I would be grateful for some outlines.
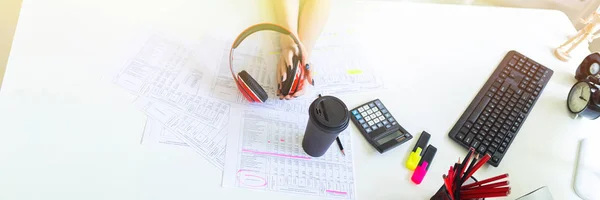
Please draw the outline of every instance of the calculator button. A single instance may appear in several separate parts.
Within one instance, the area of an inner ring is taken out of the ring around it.
[[[364,112],[364,110],[361,106],[359,109],[358,107],[358,112],[362,112],[360,113]]]
[[[362,116],[360,115],[355,115],[355,117],[356,119],[361,120],[362,118]]]
[[[377,115],[375,116],[381,116],[382,115],[381,112],[377,111],[375,114]]]
[[[357,120],[360,122],[358,123],[362,123],[361,124],[366,122],[364,121],[366,120],[362,119]]]
[[[394,122],[396,120],[392,117],[390,118],[389,119],[390,122]]]
[[[381,121],[377,118],[375,118],[374,121],[375,123],[379,123]]]
[[[385,125],[389,124],[390,123],[386,120],[382,120],[384,121],[380,121]]]
[[[367,114],[369,114],[369,115],[373,113],[373,111],[371,110],[367,110]]]
[[[366,121],[370,121],[371,119],[371,117],[367,116],[365,118]]]
[[[365,130],[368,134],[369,133],[372,131],[370,128],[366,128]]]
[[[388,113],[387,113],[383,115],[388,118],[392,116]]]
[[[373,103],[369,103],[370,108],[371,107],[375,107],[375,104]]]
[[[396,122],[395,121],[390,124],[395,125],[398,123]]]
[[[386,113],[388,113],[387,108],[386,110],[385,108],[380,111],[385,114]]]
[[[361,112],[360,114],[363,116],[368,116],[367,112]]]
[[[370,126],[374,125],[374,122],[373,121],[369,121],[368,124]]]
[[[370,109],[374,112],[374,113],[380,110],[376,107],[374,107]]]
[[[370,126],[368,124],[364,123],[362,125],[363,128],[368,128]]]
[[[373,119],[378,118],[374,115],[376,114],[372,114],[368,116],[372,117],[370,118]]]
[[[356,110],[352,110],[352,113],[353,115],[357,115],[359,112]]]
[[[381,123],[377,123],[378,128],[379,127],[383,127],[383,124]]]
[[[392,125],[388,124],[387,123],[386,128],[391,128],[391,126]]]
[[[378,129],[378,127],[376,126],[372,126],[370,127],[374,130]]]
[[[378,116],[380,117],[378,118],[380,121],[384,121],[386,119],[382,116]]]
[[[364,105],[363,108],[364,110],[368,110],[369,108],[369,106],[368,105]]]

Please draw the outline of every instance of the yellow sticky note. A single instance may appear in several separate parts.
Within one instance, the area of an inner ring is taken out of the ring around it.
[[[358,69],[351,69],[346,72],[351,75],[362,74],[362,70]]]

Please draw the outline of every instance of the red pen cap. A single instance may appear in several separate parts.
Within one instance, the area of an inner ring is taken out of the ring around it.
[[[424,178],[433,159],[437,151],[437,150],[434,146],[430,145],[429,144],[427,148],[425,151],[424,155],[420,161],[411,178],[412,181],[416,184],[420,184]]]

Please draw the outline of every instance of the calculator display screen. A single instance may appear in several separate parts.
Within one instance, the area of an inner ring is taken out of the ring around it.
[[[381,145],[387,142],[400,136],[404,135],[403,133],[399,131],[396,131],[392,133],[378,140],[377,139],[377,143]]]

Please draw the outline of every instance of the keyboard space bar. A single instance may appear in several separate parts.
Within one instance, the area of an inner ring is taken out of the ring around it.
[[[491,99],[490,97],[486,96],[480,101],[480,102],[476,108],[472,111],[470,116],[468,120],[472,123],[474,123],[482,112]]]

